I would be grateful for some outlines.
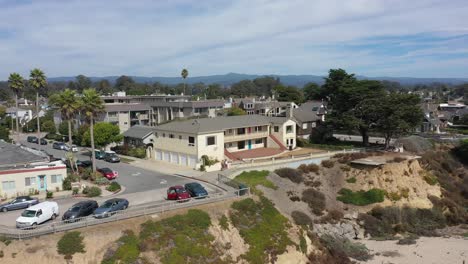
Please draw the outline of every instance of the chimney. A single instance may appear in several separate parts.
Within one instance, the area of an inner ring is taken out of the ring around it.
[[[291,104],[287,106],[289,107],[288,108],[286,113],[286,117],[290,118],[293,117],[293,108]]]

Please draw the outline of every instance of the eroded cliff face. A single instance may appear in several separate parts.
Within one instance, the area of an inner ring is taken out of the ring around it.
[[[349,171],[345,172],[345,179],[356,178],[355,183],[345,182],[343,187],[354,191],[367,190],[374,188],[385,190],[387,194],[384,202],[378,204],[382,206],[408,206],[418,208],[432,208],[433,205],[428,197],[431,196],[441,197],[441,190],[439,185],[431,181],[433,176],[429,172],[422,168],[418,160],[414,159],[397,162],[388,163],[379,167],[373,168],[358,168],[350,167]]]

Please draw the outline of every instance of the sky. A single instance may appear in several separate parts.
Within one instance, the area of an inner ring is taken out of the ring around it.
[[[373,77],[389,76],[394,77],[468,77],[468,0],[460,0],[251,0],[86,0],[0,0],[0,80],[6,80],[11,72],[17,72],[27,77],[30,69],[37,67],[43,70],[48,77],[71,76],[82,74],[89,76],[114,76],[118,75],[147,76],[180,76],[181,69],[188,68],[189,76],[205,76],[232,72],[250,74],[301,74],[324,75],[332,68],[342,68],[352,73]]]

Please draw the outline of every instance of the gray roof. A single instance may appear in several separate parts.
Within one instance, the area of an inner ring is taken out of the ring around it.
[[[2,141],[0,141],[0,166],[5,166],[18,164],[18,165],[22,164],[26,164],[35,162],[48,161],[46,154],[42,155],[35,154],[31,151],[29,151],[24,148]]]
[[[123,136],[126,137],[134,138],[143,139],[151,135],[154,130],[154,127],[146,126],[135,125],[135,126],[130,127],[128,130],[123,133]]]
[[[211,118],[192,119],[183,121],[175,121],[155,127],[155,130],[160,130],[172,132],[178,132],[199,134],[212,132],[223,131],[228,129],[266,125],[273,123],[277,124],[286,122],[289,119],[285,117],[271,117],[259,115],[242,115],[240,116],[227,116]]]
[[[146,111],[151,110],[151,107],[145,104],[125,103],[127,104],[105,104],[105,111],[108,112],[127,111]]]
[[[326,102],[318,101],[309,101],[300,105],[299,108],[300,110],[309,111],[314,111],[314,107],[316,110],[317,111],[321,109],[325,109],[327,108],[327,104]]]
[[[316,114],[316,112],[311,111],[307,111],[300,109],[293,109],[293,118],[302,123],[307,122],[312,122],[317,121],[322,119]]]
[[[198,101],[194,101],[178,102],[174,101],[170,102],[165,102],[159,101],[153,102],[149,102],[150,105],[156,107],[168,107],[189,108],[196,108],[217,107],[223,107],[225,102],[222,100],[202,100]]]

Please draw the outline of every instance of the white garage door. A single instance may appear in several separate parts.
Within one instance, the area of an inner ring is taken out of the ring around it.
[[[168,161],[169,163],[170,159],[170,153],[168,152],[163,152],[164,160],[164,161]]]
[[[158,150],[154,151],[156,152],[155,158],[157,159],[155,160],[163,160],[163,158],[162,151]]]
[[[195,156],[189,156],[189,164],[187,164],[191,167],[195,167],[195,166],[197,162],[197,160]]]
[[[178,153],[171,152],[171,162],[174,163],[178,164],[179,160],[178,162]]]
[[[180,164],[186,166],[187,164],[187,155],[183,154],[180,154]]]

